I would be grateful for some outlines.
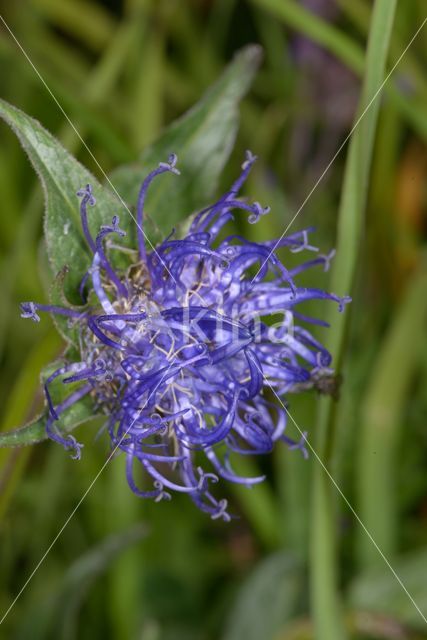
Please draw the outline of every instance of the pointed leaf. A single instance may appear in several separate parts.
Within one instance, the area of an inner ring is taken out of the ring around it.
[[[79,200],[76,195],[77,191],[89,183],[93,186],[93,191],[97,201],[96,206],[88,209],[89,224],[95,236],[101,224],[110,223],[113,215],[121,209],[120,203],[106,188],[101,186],[94,176],[86,169],[37,121],[7,102],[0,100],[0,115],[13,130],[19,139],[42,183],[46,200],[45,235],[50,265],[54,276],[67,264],[71,269],[64,283],[67,295],[75,299],[77,287],[90,262],[90,254],[82,232],[79,213]],[[122,214],[123,229],[132,222],[131,218]]]
[[[171,125],[156,142],[145,150],[138,162],[118,168],[111,176],[114,186],[129,205],[136,203],[141,181],[147,173],[161,161],[165,161],[172,152],[178,154],[178,166],[181,173],[179,177],[163,175],[152,184],[147,201],[147,212],[161,236],[167,235],[175,224],[199,208],[209,203],[216,190],[218,178],[232,150],[238,125],[238,105],[248,90],[261,60],[262,52],[260,46],[252,45],[240,51],[218,80],[198,103],[181,118]]]

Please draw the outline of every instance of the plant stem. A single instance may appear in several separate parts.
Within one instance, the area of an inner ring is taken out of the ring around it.
[[[357,128],[351,137],[346,164],[338,221],[337,257],[331,275],[331,290],[339,294],[352,293],[354,283],[368,190],[371,163],[380,103],[379,95],[371,103],[384,78],[388,50],[397,0],[375,0],[368,40],[365,71],[361,96],[356,120]],[[338,587],[339,574],[335,509],[336,490],[320,464],[315,463],[313,474],[313,511],[311,553],[311,587],[312,609],[316,632],[315,637],[319,640],[340,640],[346,637],[340,602]],[[316,451],[326,468],[330,469],[335,451],[335,407],[331,398],[321,400],[317,430]],[[338,371],[342,361],[349,318],[348,311],[332,320],[332,328],[326,342]]]

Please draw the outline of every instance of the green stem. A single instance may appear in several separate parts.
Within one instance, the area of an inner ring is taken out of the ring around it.
[[[331,275],[331,290],[340,294],[352,293],[355,276],[367,197],[375,133],[380,105],[379,95],[370,105],[383,80],[396,5],[396,0],[375,0],[369,35],[364,78],[357,118],[364,114],[351,139],[346,164],[338,221],[337,257]],[[321,464],[315,464],[313,472],[313,510],[311,552],[311,592],[313,616],[318,640],[340,640],[346,637],[338,589],[337,537],[335,511],[336,490]],[[331,398],[321,400],[320,406],[316,445],[316,452],[328,470],[335,454],[335,407]],[[332,318],[332,328],[326,342],[338,370],[343,357],[349,314],[348,309],[344,314]]]
[[[311,553],[311,594],[312,612],[317,640],[342,640],[346,635],[338,587],[339,577],[337,554],[337,547],[336,517],[334,488],[319,462],[313,467],[312,514],[312,532],[310,549]],[[325,432],[325,427],[330,419],[330,403],[324,399],[320,402],[319,421],[319,436],[316,442],[316,450],[319,456],[326,466],[328,444]],[[323,441],[319,442],[322,435]]]

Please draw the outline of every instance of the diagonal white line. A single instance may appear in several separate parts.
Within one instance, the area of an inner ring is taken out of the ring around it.
[[[405,593],[426,624],[427,624],[427,619],[400,577],[395,570],[356,511],[316,451],[307,438],[305,433],[301,429],[273,387],[260,368],[256,365],[264,380],[271,390],[291,420],[301,436],[307,444],[310,450],[352,513],[363,530],[366,534]]]
[[[95,163],[122,205],[143,235],[146,241],[154,252],[173,280],[177,285],[176,280],[142,228],[138,223],[128,206],[119,193],[109,177],[91,150],[70,118],[37,68],[26,51],[13,32],[1,14],[0,18],[12,38],[28,62],[43,85],[73,130],[80,141]]]
[[[163,381],[167,374],[174,364],[175,360],[173,360],[154,389],[149,395],[145,403],[141,408],[134,419],[129,426],[116,445],[112,450],[98,472],[85,491],[46,550],[21,588],[5,612],[0,620],[0,625],[2,624],[24,591],[35,575],[73,517],[90,492],[101,475],[119,448],[124,439],[140,415]]]
[[[354,124],[352,128],[312,188],[279,238],[274,245],[269,254],[260,267],[251,282],[251,286],[257,277],[271,257],[288,231],[295,221],[332,166],[339,155],[344,148],[366,114],[384,87],[419,34],[423,28],[427,21],[427,16],[410,40],[406,47],[393,66],[359,117]]]

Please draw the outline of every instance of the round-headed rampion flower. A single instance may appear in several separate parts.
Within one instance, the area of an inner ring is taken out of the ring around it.
[[[175,155],[148,175],[141,187],[137,205],[138,248],[127,270],[117,271],[110,260],[113,249],[107,241],[112,235],[123,235],[117,216],[93,238],[88,228],[87,207],[96,205],[90,184],[78,192],[83,232],[93,255],[92,264],[79,289],[88,301],[81,309],[26,303],[21,304],[22,316],[39,321],[38,311],[64,315],[79,328],[80,362],[67,362],[46,380],[45,391],[48,409],[47,435],[80,457],[80,445],[73,436],[60,434],[60,416],[86,395],[92,397],[95,411],[107,416],[107,426],[113,450],[122,450],[126,456],[128,482],[134,494],[159,500],[170,497],[170,490],[187,493],[201,509],[215,518],[229,519],[226,499],[215,499],[210,486],[221,478],[249,486],[264,479],[239,477],[232,468],[233,455],[268,454],[278,440],[305,453],[304,437],[296,443],[286,435],[286,408],[274,401],[274,397],[316,386],[319,380],[331,375],[329,352],[300,323],[326,324],[295,311],[300,302],[316,299],[336,300],[341,311],[348,300],[318,289],[298,287],[295,280],[299,273],[319,264],[327,270],[331,256],[318,256],[288,271],[275,255],[277,246],[293,252],[319,251],[308,243],[309,229],[292,234],[276,242],[252,242],[238,235],[225,236],[224,227],[233,217],[233,211],[246,211],[252,224],[269,211],[257,203],[251,204],[237,197],[255,159],[248,151],[240,177],[218,201],[195,216],[185,237],[176,240],[173,233],[150,252],[146,249],[143,228],[143,211],[148,186],[157,175],[168,171],[178,174]],[[48,388],[57,377],[65,384],[76,383],[67,399],[55,406]],[[151,486],[137,487],[135,467],[139,464],[151,481]],[[271,325],[271,316],[281,320]]]

